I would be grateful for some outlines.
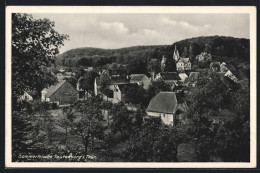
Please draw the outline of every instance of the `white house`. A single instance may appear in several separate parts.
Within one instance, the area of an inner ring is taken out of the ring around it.
[[[183,99],[178,96],[177,96],[175,92],[160,92],[151,100],[146,110],[147,115],[151,117],[157,117],[161,118],[162,122],[167,125],[175,125],[177,120],[181,120],[184,116],[184,112],[186,112],[188,108],[186,104]]]
[[[176,67],[177,71],[191,70],[191,63],[189,58],[179,58],[179,59],[176,63]]]

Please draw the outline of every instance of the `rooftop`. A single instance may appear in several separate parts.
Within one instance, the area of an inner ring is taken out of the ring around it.
[[[160,92],[154,97],[152,99],[149,104],[147,109],[145,110],[148,112],[168,113],[172,114],[175,110],[177,107],[177,98],[175,92]]]
[[[60,80],[58,83],[58,84],[50,86],[49,88],[46,88],[42,91],[48,92],[46,94],[46,98],[50,97],[50,96],[58,90],[66,81],[67,80]]]

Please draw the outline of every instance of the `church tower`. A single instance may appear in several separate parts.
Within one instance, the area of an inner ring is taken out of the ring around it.
[[[179,59],[179,53],[176,47],[176,46],[175,44],[175,49],[173,54],[173,58],[176,63]]]

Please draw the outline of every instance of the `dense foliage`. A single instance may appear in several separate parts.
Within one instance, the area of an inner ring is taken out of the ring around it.
[[[67,35],[61,34],[54,30],[55,23],[47,19],[41,19],[35,20],[31,15],[27,14],[21,14],[13,13],[12,16],[12,82],[12,91],[13,97],[17,97],[21,95],[26,91],[31,90],[35,90],[39,92],[45,87],[55,83],[56,79],[54,75],[48,71],[46,67],[55,62],[56,56],[59,52],[59,48],[68,37]]]
[[[142,60],[147,66],[152,67],[153,65],[152,59],[158,60],[160,63],[163,55],[167,58],[167,61],[171,61],[175,44],[180,54],[189,57],[193,61],[195,57],[204,51],[212,54],[214,60],[237,61],[244,61],[249,62],[249,40],[230,37],[216,36],[210,36],[208,37],[199,37],[188,39],[183,40],[175,43],[171,45],[163,46],[139,46],[126,48],[116,49],[109,49],[87,48],[81,48],[70,50],[62,54],[57,57],[57,64],[64,66],[74,66],[74,67],[82,65],[83,66],[102,66],[114,62],[120,64],[129,64],[132,60],[137,59]],[[153,68],[153,70],[157,69],[159,64]],[[170,71],[175,69],[169,68]],[[170,62],[169,64],[174,62]]]
[[[177,148],[179,140],[178,133],[175,128],[171,127],[167,127],[161,126],[159,119],[154,119],[156,120],[151,119],[150,121],[146,121],[142,126],[140,130],[135,134],[133,138],[129,139],[126,150],[124,153],[127,161],[144,162],[177,162]]]
[[[225,161],[249,161],[249,156],[250,142],[249,138],[250,134],[249,121],[249,112],[250,108],[249,103],[249,89],[247,83],[240,83],[236,88],[231,90],[227,85],[225,85],[218,75],[214,73],[213,74],[205,72],[200,75],[198,82],[198,86],[191,90],[187,99],[188,104],[189,102],[189,115],[193,122],[190,128],[196,144],[197,160],[200,161],[211,161],[213,157],[219,157]],[[232,113],[222,115],[222,110],[227,112],[227,110],[232,111]]]

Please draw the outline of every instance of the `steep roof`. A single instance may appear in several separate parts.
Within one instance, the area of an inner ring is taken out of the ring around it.
[[[46,94],[46,98],[50,97],[50,96],[58,90],[66,81],[67,80],[60,80],[58,83],[58,84],[50,86],[49,88],[46,88],[42,91],[46,91],[47,93]]]
[[[179,73],[179,76],[182,80],[183,81],[188,77],[186,73]]]
[[[154,97],[152,99],[149,104],[147,109],[145,110],[148,112],[168,113],[174,113],[174,112],[177,107],[178,101],[177,103],[177,98],[175,92],[160,92]]]
[[[178,74],[179,73],[173,72],[162,72],[160,73],[163,80],[181,80],[181,79]]]
[[[178,62],[176,63],[181,62],[185,63],[185,64],[189,62],[189,58],[179,58]]]

